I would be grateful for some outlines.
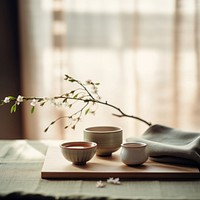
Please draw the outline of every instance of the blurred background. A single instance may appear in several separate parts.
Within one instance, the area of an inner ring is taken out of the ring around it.
[[[64,80],[64,75],[67,74],[82,81],[90,79],[96,82],[100,82],[99,93],[102,99],[120,108],[126,113],[140,117],[154,124],[160,124],[190,131],[200,131],[200,4],[200,0],[150,0],[27,0],[0,0],[0,100],[9,95],[16,96],[20,95],[29,96],[50,97],[64,93],[70,88]],[[0,139],[14,139],[18,138],[37,139],[80,139],[84,128],[95,125],[114,125],[121,126],[124,131],[124,137],[139,136],[149,127],[145,124],[134,119],[118,118],[111,115],[117,111],[104,106],[98,106],[96,115],[83,118],[74,131],[64,129],[66,121],[60,121],[50,128],[48,132],[44,134],[44,129],[54,120],[68,111],[50,106],[37,107],[34,114],[30,114],[31,105],[23,104],[16,113],[10,114],[10,105],[0,106]]]

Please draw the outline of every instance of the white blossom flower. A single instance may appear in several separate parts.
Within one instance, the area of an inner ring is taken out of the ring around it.
[[[9,103],[10,102],[10,98],[9,97],[5,97],[4,102],[5,103]]]
[[[54,98],[51,98],[49,99],[51,104],[54,106],[56,105],[56,102]]]
[[[68,103],[66,102],[64,102],[62,103],[63,107],[68,107]]]
[[[46,102],[50,99],[48,97],[44,97],[43,100],[43,101],[47,101]]]
[[[24,97],[20,95],[18,95],[16,103],[17,103],[18,106],[21,102],[23,102],[23,99]]]
[[[87,80],[86,82],[87,84],[91,84],[92,82],[92,80]]]
[[[30,104],[30,105],[34,107],[35,105],[36,107],[37,100],[35,99],[33,99]]]
[[[20,95],[18,95],[17,100],[19,102],[23,102],[23,99],[24,97]]]
[[[56,106],[58,107],[62,107],[63,105],[63,103],[61,102],[56,102]]]
[[[120,185],[118,184],[121,184],[119,180],[119,178],[110,178],[106,181],[109,183],[116,184]]]
[[[100,180],[101,181],[97,181],[96,186],[97,188],[101,188],[105,187],[105,184]]]

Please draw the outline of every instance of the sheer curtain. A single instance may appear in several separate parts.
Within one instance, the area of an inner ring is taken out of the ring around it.
[[[121,108],[124,112],[143,118],[148,121],[178,128],[200,131],[199,79],[200,75],[199,24],[199,13],[200,5],[199,0],[190,1],[184,0],[123,0],[43,0],[20,0],[19,10],[20,14],[20,27],[21,31],[23,94],[31,96],[54,96],[65,92],[69,87],[64,80],[64,73],[83,81],[90,79],[101,83],[99,89],[102,99]],[[65,121],[60,121],[50,128],[47,133],[42,132],[49,123],[66,112],[64,109],[54,107],[50,105],[40,108],[36,108],[34,115],[30,114],[30,105],[24,105],[24,127],[25,137],[33,139],[41,138],[54,139],[81,139],[83,130],[86,126],[99,125],[114,125],[121,126],[124,130],[124,137],[140,135],[149,127],[145,124],[133,119],[113,117],[112,113],[117,111],[104,106],[99,106],[95,116],[88,116],[82,119],[75,131],[64,129]]]

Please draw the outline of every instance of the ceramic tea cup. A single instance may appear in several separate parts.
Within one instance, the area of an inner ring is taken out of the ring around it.
[[[148,159],[148,155],[146,151],[146,144],[141,142],[134,142],[130,143],[125,143],[121,144],[121,148],[120,157],[122,162],[127,165],[138,165],[142,164]]]
[[[96,154],[100,156],[111,156],[113,152],[117,151],[121,146],[122,142],[122,130],[120,127],[110,126],[96,126],[94,127],[89,127],[85,129],[84,130],[84,140],[97,143],[97,150]]]
[[[93,142],[89,142],[82,141],[78,142],[69,142],[63,143],[60,145],[61,151],[63,155],[65,158],[66,159],[76,165],[81,165],[86,164],[87,160],[88,161],[95,155],[97,147],[97,144]]]

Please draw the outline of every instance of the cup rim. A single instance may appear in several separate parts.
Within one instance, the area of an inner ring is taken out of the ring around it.
[[[143,142],[125,142],[127,143],[123,143],[122,142],[121,147],[130,148],[143,148],[147,146],[147,144]]]
[[[102,133],[100,134],[107,133],[111,133],[118,132],[122,131],[122,128],[117,126],[112,126],[104,125],[106,126],[102,125],[104,126],[94,126],[88,127],[84,129],[84,132],[91,133],[93,132],[98,133]]]
[[[85,141],[74,141],[70,142],[65,142],[61,144],[60,143],[60,148],[64,149],[77,150],[85,150],[97,147],[97,143],[93,142]]]

